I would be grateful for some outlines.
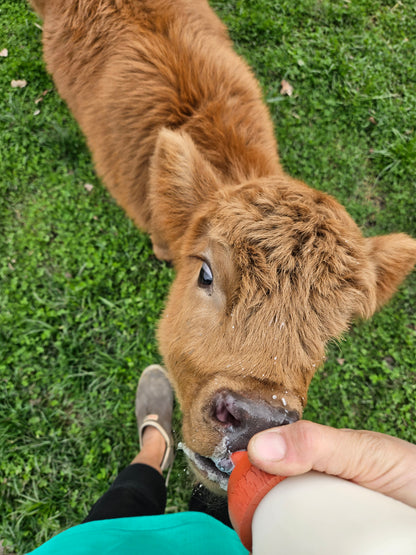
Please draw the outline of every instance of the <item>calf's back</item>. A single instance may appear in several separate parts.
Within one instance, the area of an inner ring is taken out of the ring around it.
[[[279,171],[275,140],[269,116],[262,102],[259,86],[244,61],[234,53],[224,26],[204,1],[170,0],[84,0],[80,2],[57,0],[42,7],[45,15],[43,33],[44,57],[61,96],[65,99],[85,134],[98,172],[114,197],[138,226],[152,233],[149,200],[149,165],[161,127],[185,130],[225,182],[240,182],[252,177],[270,175]]]

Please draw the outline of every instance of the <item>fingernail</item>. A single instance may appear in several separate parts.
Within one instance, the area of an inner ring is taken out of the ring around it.
[[[279,433],[273,432],[263,432],[253,439],[253,443],[252,450],[259,459],[266,461],[279,461],[284,458],[287,448],[285,440]]]

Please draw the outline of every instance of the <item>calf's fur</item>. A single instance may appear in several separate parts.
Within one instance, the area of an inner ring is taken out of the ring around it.
[[[205,0],[30,0],[43,20],[44,55],[48,70],[86,136],[98,174],[116,200],[138,227],[150,233],[156,257],[173,261],[177,272],[158,331],[160,348],[183,412],[183,439],[197,475],[211,487],[226,483],[227,475],[214,463],[229,456],[228,434],[235,421],[216,415],[215,398],[226,392],[302,414],[311,377],[323,361],[326,342],[344,332],[354,318],[368,318],[387,301],[416,262],[416,242],[402,233],[366,239],[338,201],[285,174],[279,162],[273,127],[258,84],[245,62],[234,53],[225,28]],[[212,270],[213,281],[210,285],[198,278],[204,263]]]

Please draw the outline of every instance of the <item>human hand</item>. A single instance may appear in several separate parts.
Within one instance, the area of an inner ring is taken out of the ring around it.
[[[293,476],[313,470],[343,478],[396,499],[416,508],[416,445],[407,442],[391,436],[374,432],[333,428],[302,420],[295,423],[261,432],[253,437],[248,446],[248,455],[252,464],[269,473],[285,476]]]

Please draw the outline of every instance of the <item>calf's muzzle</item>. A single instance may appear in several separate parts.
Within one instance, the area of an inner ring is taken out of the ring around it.
[[[227,448],[231,452],[246,449],[249,442],[252,436],[261,431],[270,428],[289,424],[299,420],[299,413],[295,410],[290,410],[283,406],[274,406],[263,400],[248,398],[234,392],[228,391],[220,391],[214,396],[212,404],[212,418],[214,422],[214,426],[221,432],[226,439]]]

